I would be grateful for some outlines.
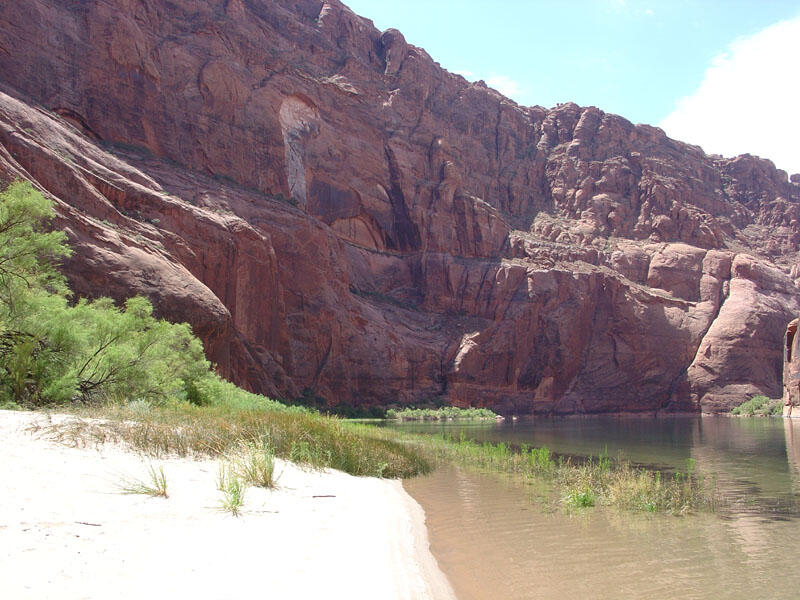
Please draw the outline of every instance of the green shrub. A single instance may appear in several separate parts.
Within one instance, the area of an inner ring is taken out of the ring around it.
[[[731,410],[731,414],[741,416],[778,416],[782,415],[783,409],[783,401],[780,399],[771,399],[763,395],[755,395],[749,400]]]
[[[488,420],[495,419],[499,416],[489,409],[483,408],[461,408],[450,406],[447,406],[434,409],[428,408],[418,408],[390,409],[386,411],[386,418],[395,420],[412,421],[466,420]]]
[[[223,403],[246,406],[263,406],[269,403],[222,380],[212,372],[200,342],[187,324],[173,324],[153,316],[153,307],[147,299],[140,297],[129,298],[120,308],[109,298],[81,299],[71,305],[65,278],[55,269],[58,259],[71,255],[63,232],[46,232],[47,227],[54,214],[51,204],[28,183],[16,182],[0,194],[0,406],[34,407],[78,400],[85,403],[142,401],[151,404],[188,401],[197,404]]]

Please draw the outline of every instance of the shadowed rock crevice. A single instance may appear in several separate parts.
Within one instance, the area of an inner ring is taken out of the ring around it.
[[[391,205],[393,220],[392,232],[387,241],[387,248],[405,251],[410,251],[418,249],[420,245],[420,234],[417,226],[411,219],[402,186],[402,174],[395,155],[389,144],[385,144],[384,148],[390,179],[390,185],[387,191]]]

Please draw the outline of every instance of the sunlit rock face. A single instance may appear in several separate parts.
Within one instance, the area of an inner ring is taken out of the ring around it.
[[[190,322],[224,375],[253,390],[290,398],[309,390],[333,403],[409,403],[438,399],[517,412],[552,413],[677,410],[723,411],[757,393],[780,396],[784,327],[798,312],[799,187],[768,161],[746,155],[726,160],[590,106],[521,107],[489,88],[445,71],[394,29],[383,33],[336,1],[186,0],[120,0],[80,2],[34,0],[0,3],[0,175],[29,178],[53,197],[76,252],[65,266],[75,291],[85,295],[149,295],[162,315]]]

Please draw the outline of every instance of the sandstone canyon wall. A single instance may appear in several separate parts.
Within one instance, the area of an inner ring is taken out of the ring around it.
[[[490,88],[447,72],[395,30],[379,31],[335,0],[31,0],[0,3],[0,178],[28,178],[57,202],[60,221],[76,251],[65,268],[74,290],[83,295],[148,295],[164,317],[191,322],[222,373],[249,389],[290,398],[309,390],[335,404],[411,403],[434,399],[536,414],[619,411],[724,410],[756,393],[781,396],[782,334],[798,311],[799,179],[754,156],[723,159],[601,110],[566,104],[550,109],[519,106]]]

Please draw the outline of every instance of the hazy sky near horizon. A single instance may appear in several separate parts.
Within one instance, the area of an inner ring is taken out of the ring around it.
[[[622,115],[633,122],[659,125],[672,137],[701,145],[706,151],[731,156],[747,152],[770,159],[789,173],[800,172],[800,0],[498,0],[494,2],[475,0],[343,0],[355,12],[374,21],[377,29],[398,28],[410,43],[424,48],[442,66],[471,80],[480,79],[521,104],[549,106],[568,101]]]

